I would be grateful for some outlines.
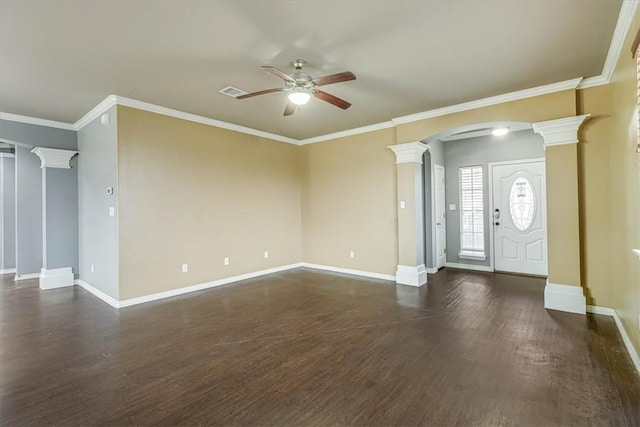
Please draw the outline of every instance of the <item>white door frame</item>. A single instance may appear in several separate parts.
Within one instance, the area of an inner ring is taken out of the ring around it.
[[[492,162],[488,163],[488,185],[489,207],[487,214],[487,218],[490,224],[489,230],[490,244],[489,242],[490,263],[489,267],[491,271],[495,271],[495,258],[494,237],[493,214],[495,210],[493,195],[493,167],[498,166],[520,164],[545,162],[545,158],[534,158],[532,159],[527,159],[496,162]],[[545,229],[545,235],[549,231]],[[545,199],[546,197],[546,191],[545,193]],[[546,206],[546,199],[545,204]],[[545,227],[546,229],[546,222]]]
[[[436,207],[437,201],[436,193],[435,170],[438,168],[442,169],[444,183],[443,184],[444,200],[442,208],[444,211],[444,218],[441,220],[445,222],[443,226],[444,234],[443,240],[444,254],[445,259],[442,267],[444,267],[447,261],[446,242],[447,242],[446,229],[446,173],[445,166],[443,165],[434,164],[433,170],[432,193],[432,212],[433,240],[433,262],[434,268],[437,272],[439,267],[438,268],[437,237],[438,233],[437,224],[438,220],[436,217],[437,211]]]

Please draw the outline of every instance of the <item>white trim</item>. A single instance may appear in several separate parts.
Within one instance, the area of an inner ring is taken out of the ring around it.
[[[445,267],[448,268],[467,270],[487,272],[493,272],[493,268],[489,266],[481,265],[468,264],[449,262],[445,262]]]
[[[14,114],[10,113],[0,112],[0,119],[8,121],[18,122],[23,123],[56,128],[67,130],[76,130],[73,124],[62,122],[55,121],[33,117]]]
[[[304,139],[298,141],[298,145],[304,145],[351,136],[395,127],[395,124],[391,121],[387,121],[365,126],[332,133]]]
[[[623,48],[625,39],[628,33],[638,5],[638,0],[632,1],[623,1],[619,14],[616,26],[613,34],[612,39],[603,68],[602,75],[607,82],[610,82],[621,52]]]
[[[640,258],[640,249],[632,249],[632,253],[638,257],[639,260]]]
[[[424,264],[416,266],[410,266],[398,265],[396,273],[396,283],[401,285],[405,285],[418,287],[422,286],[427,283],[427,273]]]
[[[36,279],[40,277],[40,273],[33,273],[29,274],[17,275],[14,277],[14,281],[19,281]]]
[[[583,77],[573,79],[541,86],[531,88],[463,103],[409,115],[391,119],[392,122],[398,125],[460,112],[494,105],[538,96],[567,90],[576,89]]]
[[[421,142],[410,142],[406,143],[388,146],[387,148],[391,149],[396,155],[396,164],[411,163],[423,164],[423,157],[424,153],[429,147],[425,144]]]
[[[385,274],[352,269],[337,267],[307,263],[301,263],[300,267],[302,267],[320,270],[353,275],[376,279],[395,281],[397,276]]]
[[[297,263],[254,272],[216,280],[213,281],[161,292],[119,301],[118,308],[121,308],[144,303],[176,296],[188,293],[207,289],[249,279],[292,269],[300,267],[301,263]]]
[[[15,268],[11,268],[7,269],[4,269],[0,270],[0,275],[7,274],[15,274],[16,270]]]
[[[15,158],[15,154],[11,153],[8,153],[0,152],[0,158]]]
[[[573,313],[582,314],[586,314],[586,299],[581,286],[576,286],[552,283],[547,278],[547,281],[544,292],[544,308],[549,309]]]
[[[611,316],[611,317],[615,316],[615,310],[607,307],[603,307],[590,305],[587,305],[586,308],[587,313],[597,314],[600,315]]]
[[[579,143],[578,131],[583,122],[592,116],[589,114],[578,116],[576,116],[553,120],[542,122],[533,123],[532,126],[534,132],[539,134],[543,137],[545,149],[548,146],[571,144]]]
[[[86,282],[82,280],[75,280],[74,283],[100,299],[116,309],[120,306],[118,301],[110,296],[91,285]]]
[[[36,147],[30,151],[37,155],[41,160],[41,168],[52,168],[71,169],[70,160],[79,152],[70,150],[56,149],[40,147]]]
[[[438,268],[426,267],[425,266],[425,271],[429,274],[436,274],[439,270]]]
[[[48,269],[42,268],[39,278],[39,285],[40,289],[45,290],[71,286],[74,286],[74,275],[71,267],[64,267],[66,268]]]
[[[197,115],[145,102],[114,95],[109,95],[108,97],[86,114],[73,125],[76,130],[80,130],[88,124],[99,117],[114,105],[120,105],[151,112],[158,114],[203,124],[247,134],[297,145],[299,145],[299,140],[255,129]]]
[[[624,344],[637,372],[640,373],[640,358],[628,335],[616,310],[610,308],[587,305],[587,312],[595,314],[605,315],[613,317],[616,325]]]
[[[99,117],[113,106],[117,104],[117,99],[116,95],[109,95],[89,111],[72,125],[77,132]]]
[[[602,75],[586,78],[578,85],[578,90],[586,89],[592,87],[600,86],[602,85],[609,84],[609,80],[608,80]]]

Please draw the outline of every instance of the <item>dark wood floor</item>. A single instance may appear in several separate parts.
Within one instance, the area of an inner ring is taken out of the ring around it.
[[[116,311],[80,288],[39,291],[36,280],[14,283],[8,275],[0,278],[0,426],[55,425],[346,425],[517,425],[521,426],[582,425],[640,426],[640,383],[611,318],[545,311],[542,306],[544,280],[506,275],[442,270],[421,290],[387,282],[301,269]]]

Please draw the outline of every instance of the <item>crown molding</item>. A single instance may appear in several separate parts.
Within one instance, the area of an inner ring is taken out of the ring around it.
[[[600,76],[596,76],[583,79],[581,83],[579,84],[577,89],[580,90],[589,88],[608,84],[610,82],[602,75],[598,75]]]
[[[387,121],[375,124],[346,130],[328,134],[322,135],[315,137],[299,140],[299,145],[313,144],[314,143],[356,135],[375,131],[385,129],[392,128],[396,126],[392,121]]]
[[[623,0],[616,26],[601,75],[587,78],[578,78],[472,101],[395,118],[388,121],[300,140],[184,112],[114,95],[110,95],[76,122],[72,124],[1,112],[0,119],[76,131],[81,129],[114,105],[122,105],[203,124],[297,145],[304,145],[390,128],[402,124],[512,101],[573,89],[584,89],[609,83],[620,55],[631,24],[640,2],[636,0]]]
[[[603,67],[602,76],[606,79],[607,83],[610,82],[612,76],[623,48],[624,42],[629,30],[639,4],[638,0],[625,0],[622,4],[619,14],[616,26],[605,62]]]
[[[562,91],[576,89],[582,78],[582,77],[555,83],[517,91],[495,96],[436,109],[392,119],[390,120],[397,125],[403,124],[450,114],[474,109],[533,97]]]
[[[42,126],[50,127],[55,128],[67,130],[75,130],[75,129],[73,124],[55,121],[33,117],[14,114],[10,113],[0,112],[0,119],[2,120],[11,121]]]
[[[109,95],[102,101],[93,108],[77,121],[73,125],[75,130],[79,131],[112,107],[117,104],[118,98],[116,95]]]
[[[141,101],[114,95],[110,95],[74,124],[75,129],[79,130],[97,118],[114,105],[119,105],[185,120],[216,127],[260,137],[275,140],[292,144],[299,145],[299,140],[263,131],[197,115]]]

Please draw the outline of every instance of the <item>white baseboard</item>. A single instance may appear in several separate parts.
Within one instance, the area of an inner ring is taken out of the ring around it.
[[[405,285],[419,287],[425,285],[427,282],[427,273],[424,264],[417,266],[410,266],[398,265],[396,273],[396,283],[401,285]]]
[[[425,267],[425,271],[429,274],[435,274],[439,271],[438,268]]]
[[[588,305],[587,308],[587,312],[595,314],[605,315],[613,317],[618,330],[622,338],[624,344],[632,360],[636,371],[640,374],[640,358],[628,335],[624,326],[615,309]]]
[[[54,289],[63,287],[74,286],[74,275],[71,267],[64,267],[66,268],[48,269],[42,268],[39,278],[39,285],[40,289],[45,290]]]
[[[397,276],[379,273],[357,270],[331,266],[321,265],[309,263],[301,263],[300,266],[303,267],[346,274],[354,275],[359,276],[377,279],[395,281]]]
[[[445,262],[445,267],[450,268],[467,270],[487,272],[493,272],[492,268],[488,266],[470,264],[466,264],[449,262]]]
[[[14,274],[16,273],[16,269],[15,268],[11,268],[9,269],[1,269],[0,271],[0,275],[9,274]]]
[[[37,279],[40,277],[40,273],[34,273],[30,274],[17,275],[14,277],[14,281],[19,281],[28,280]]]
[[[93,286],[82,280],[75,280],[74,283],[79,286],[86,290],[95,296],[99,298],[108,304],[115,308],[120,308],[120,302],[103,292]]]
[[[551,283],[548,279],[544,292],[544,308],[579,314],[586,314],[586,299],[581,286],[575,286]]]

